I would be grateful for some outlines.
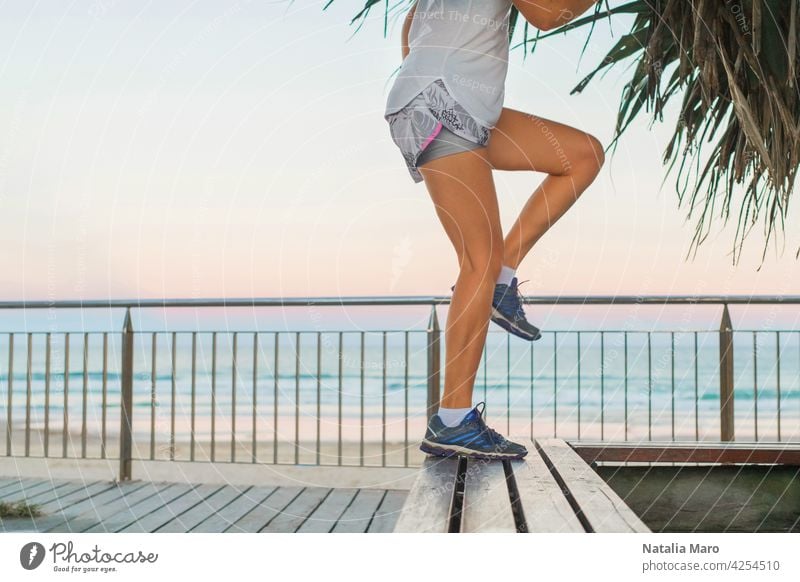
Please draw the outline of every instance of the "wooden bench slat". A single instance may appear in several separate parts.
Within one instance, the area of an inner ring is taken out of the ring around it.
[[[423,462],[420,472],[406,499],[402,511],[394,529],[395,532],[429,532],[446,533],[450,506],[458,462],[456,458],[444,458],[427,456]]]
[[[552,533],[556,532],[585,533],[584,529],[555,479],[532,441],[523,437],[511,439],[525,445],[529,452],[523,459],[510,461],[529,533]]]
[[[770,443],[684,442],[662,441],[635,442],[631,441],[624,442],[606,441],[597,443],[581,441],[573,444],[574,450],[586,461],[636,462],[739,463],[753,464],[754,463],[800,465],[800,443]]]
[[[461,532],[517,532],[516,525],[511,507],[509,493],[502,462],[496,460],[490,461],[475,459],[469,459],[467,465],[461,528]]]
[[[562,439],[537,439],[536,443],[560,476],[587,521],[595,532],[650,532],[650,530],[601,477]]]

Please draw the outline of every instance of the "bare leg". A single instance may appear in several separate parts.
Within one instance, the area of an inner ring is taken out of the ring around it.
[[[441,222],[456,251],[460,268],[447,317],[445,336],[445,378],[441,406],[447,408],[464,408],[472,406],[473,385],[484,347],[491,310],[491,300],[502,263],[504,245],[495,188],[490,165],[486,157],[486,147],[446,156],[428,162],[419,167]]]
[[[522,260],[541,237],[572,205],[586,188],[593,182],[604,162],[603,148],[599,141],[589,134],[562,124],[505,107],[490,137],[488,148],[488,157],[493,168],[503,170],[524,170],[542,172],[549,174],[531,196],[505,238],[503,264],[516,269]]]

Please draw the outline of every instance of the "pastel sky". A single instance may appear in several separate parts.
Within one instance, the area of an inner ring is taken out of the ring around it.
[[[382,115],[391,75],[399,63],[400,12],[384,38],[381,7],[356,34],[349,22],[362,0],[338,0],[323,13],[323,2],[171,0],[167,2],[136,0],[10,0],[0,6],[0,240],[1,249],[0,292],[2,299],[447,294],[458,272],[455,257],[423,185],[412,183]],[[632,127],[596,181],[566,216],[549,231],[520,267],[519,279],[529,279],[528,292],[544,294],[689,293],[794,294],[800,267],[793,254],[799,243],[797,203],[791,211],[786,239],[771,244],[764,266],[757,272],[763,245],[762,225],[755,226],[740,264],[733,268],[730,255],[735,225],[717,225],[694,259],[685,260],[695,224],[679,206],[672,176],[662,186],[661,155],[675,112],[662,125]],[[613,130],[619,94],[629,71],[620,68],[593,82],[583,94],[570,96],[569,91],[614,42],[607,25],[601,25],[578,65],[584,32],[545,41],[524,62],[521,48],[511,51],[505,105],[580,127],[607,143]],[[509,227],[542,175],[499,171],[495,176],[504,227]],[[622,20],[613,28],[616,35],[626,31]]]

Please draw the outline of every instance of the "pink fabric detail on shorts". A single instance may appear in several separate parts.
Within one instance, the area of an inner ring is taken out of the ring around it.
[[[429,144],[440,132],[443,126],[442,122],[439,122],[436,128],[421,146],[421,150],[424,150]]]

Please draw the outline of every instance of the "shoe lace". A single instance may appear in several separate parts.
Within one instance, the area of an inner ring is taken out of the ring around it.
[[[479,402],[475,407],[483,405],[479,411],[482,428],[485,432],[487,432],[495,443],[501,444],[506,441],[505,437],[487,425],[484,419],[485,402]]]
[[[525,318],[525,315],[523,307],[523,303],[524,295],[520,292],[519,287],[530,280],[523,280],[525,281],[518,282],[515,289],[516,295],[516,301],[517,307],[515,313],[518,317]]]

